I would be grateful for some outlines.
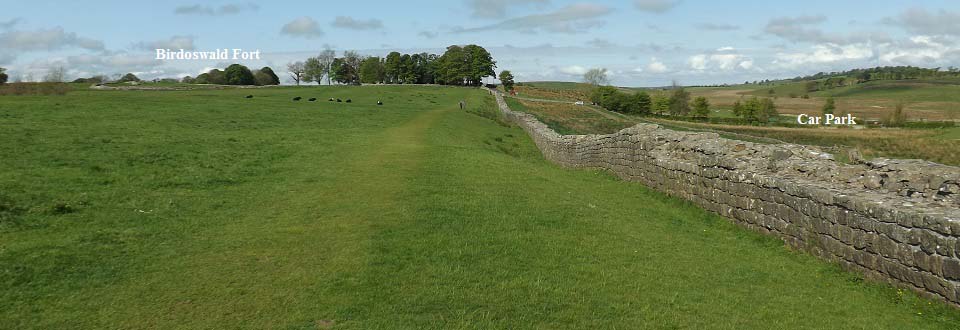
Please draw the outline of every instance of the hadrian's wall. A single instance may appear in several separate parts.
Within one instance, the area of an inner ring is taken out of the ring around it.
[[[640,182],[652,188],[687,200],[754,230],[778,236],[791,246],[805,250],[876,280],[883,280],[960,306],[960,168],[925,161],[876,159],[852,165],[838,163],[828,154],[815,147],[796,145],[766,145],[720,138],[717,134],[672,131],[652,124],[640,124],[609,135],[560,135],[529,114],[511,111],[498,93],[494,93],[503,115],[528,133],[547,159],[567,167],[607,169],[624,180]]]

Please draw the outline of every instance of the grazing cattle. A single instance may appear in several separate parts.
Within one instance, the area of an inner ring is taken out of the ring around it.
[[[344,102],[349,103],[353,102],[352,101],[351,99],[348,99]]]
[[[297,96],[298,97],[295,97],[291,100],[296,101],[302,100],[301,99],[301,97]]]
[[[338,99],[337,97],[336,102],[342,102],[342,101],[339,97]]]
[[[378,106],[382,106],[383,105],[382,101],[378,100],[377,103]]]
[[[248,95],[244,97],[247,98],[249,99],[255,97],[252,95]]]
[[[317,100],[316,98],[312,98],[308,99],[308,101],[313,102]]]
[[[329,102],[333,102],[334,100],[334,98],[329,98],[328,100]]]

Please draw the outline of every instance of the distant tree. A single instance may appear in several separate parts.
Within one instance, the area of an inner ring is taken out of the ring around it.
[[[434,83],[436,67],[435,67],[437,56],[438,55],[426,53],[420,53],[411,55],[411,60],[413,67],[414,75],[417,79],[413,83],[423,84]]]
[[[823,115],[829,114],[833,114],[836,108],[835,106],[835,102],[833,97],[828,97],[825,102],[825,103],[822,108],[821,111]]]
[[[736,116],[739,117],[743,117],[743,112],[744,114],[745,110],[743,103],[740,101],[742,100],[738,100],[733,103],[732,109],[732,113]]]
[[[246,66],[239,64],[232,64],[226,68],[224,72],[226,83],[228,85],[254,85],[255,81],[253,73]]]
[[[292,62],[287,65],[287,70],[292,79],[295,81],[296,85],[299,85],[304,76],[305,72],[305,64],[301,60],[296,62]]]
[[[48,72],[44,77],[44,82],[64,82],[65,78],[65,69],[60,66],[51,68]]]
[[[616,87],[608,86],[599,86],[594,88],[589,97],[591,102],[595,104],[603,106],[603,103],[612,95],[619,92]]]
[[[669,111],[671,102],[670,98],[665,96],[659,96],[654,98],[653,107],[652,111],[660,115],[664,114],[664,113]]]
[[[8,81],[9,77],[5,72],[6,72],[6,69],[1,67],[0,68],[0,84],[4,84]]]
[[[332,65],[332,72],[334,81],[340,84],[354,84],[358,82],[357,73],[352,66],[347,64],[346,58],[336,58]]]
[[[327,84],[330,85],[331,83],[331,66],[333,62],[336,57],[336,52],[328,47],[327,47],[317,56],[320,66],[322,67],[323,73],[327,80]]]
[[[322,64],[318,57],[309,57],[304,63],[304,72],[302,80],[305,82],[311,82],[315,81],[319,84],[321,84],[323,80],[325,73],[325,69]]]
[[[343,64],[343,60],[340,58],[335,58],[331,64],[329,75],[333,82],[340,84],[346,80],[341,79],[340,74],[343,70],[342,71]]]
[[[904,110],[905,104],[901,101],[896,104],[894,111],[883,120],[884,125],[890,127],[899,127],[905,124],[907,120],[907,116]]]
[[[399,67],[399,83],[409,84],[411,83],[415,83],[416,80],[415,65],[412,58],[409,54],[404,54],[400,56]]]
[[[651,98],[648,93],[644,91],[640,91],[634,94],[634,100],[633,102],[637,105],[636,109],[638,114],[649,114],[652,110],[652,102]]]
[[[116,81],[120,83],[131,82],[139,82],[142,80],[132,73],[127,73],[121,77]]]
[[[193,84],[195,79],[192,77],[188,75],[186,76],[185,76],[179,81],[182,83],[189,84]]]
[[[676,116],[685,116],[689,114],[690,110],[690,93],[676,83],[674,83],[673,87],[673,91],[670,97],[670,105],[669,109],[671,115]]]
[[[384,72],[383,61],[378,57],[366,57],[361,63],[360,72],[360,82],[366,84],[374,84],[384,82]]]
[[[401,67],[400,66],[401,54],[395,51],[388,54],[385,59],[384,66],[385,73],[388,83],[397,83],[399,80]]]
[[[816,81],[807,81],[805,84],[805,90],[807,93],[814,92],[818,91],[820,89],[819,87],[819,83]]]
[[[694,98],[693,105],[693,113],[695,117],[705,117],[709,116],[710,111],[709,110],[710,105],[706,97],[701,96]]]
[[[514,86],[514,77],[510,71],[508,70],[504,70],[500,72],[499,79],[501,83],[501,84],[504,88],[505,91],[512,91]]]
[[[584,82],[595,86],[608,85],[610,81],[607,75],[607,68],[593,68],[584,73],[583,78]]]
[[[612,93],[610,94],[601,101],[600,105],[607,110],[622,113],[628,113],[633,111],[632,99],[629,95],[618,90],[614,88]]]
[[[340,59],[341,63],[337,74],[338,82],[346,84],[356,85],[360,83],[360,64],[363,60],[357,52],[350,50],[343,52],[343,58]]]
[[[453,45],[448,47],[444,54],[439,57],[438,62],[438,75],[437,79],[440,84],[453,85],[464,85],[466,81],[467,70],[464,64],[469,60],[461,46]]]
[[[757,112],[758,116],[757,118],[760,122],[767,123],[774,119],[779,115],[777,109],[773,100],[769,98],[764,98],[761,102],[759,111]]]
[[[255,72],[254,75],[255,83],[258,85],[279,85],[280,83],[279,77],[276,74],[270,67],[263,67]]]
[[[463,47],[463,50],[468,59],[466,72],[468,84],[474,86],[481,86],[483,77],[496,76],[495,70],[496,64],[491,54],[484,48],[477,45],[471,44]]]

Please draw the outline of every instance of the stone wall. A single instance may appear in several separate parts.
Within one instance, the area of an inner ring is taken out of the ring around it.
[[[834,161],[833,156],[815,147],[799,145],[766,145],[720,138],[717,134],[673,131],[651,124],[640,124],[609,135],[560,135],[529,114],[511,111],[498,93],[494,93],[502,114],[527,132],[548,160],[568,167],[606,169],[625,180],[640,182],[652,188],[687,200],[749,228],[780,237],[788,244],[861,273],[870,279],[886,281],[958,305],[960,299],[960,168],[919,160],[898,160],[878,159],[847,164]]]

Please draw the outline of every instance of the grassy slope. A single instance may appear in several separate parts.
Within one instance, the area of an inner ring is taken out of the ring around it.
[[[779,241],[745,231],[688,204],[601,173],[559,168],[544,161],[524,132],[455,109],[461,98],[475,111],[494,111],[490,97],[477,90],[395,87],[342,87],[251,91],[137,92],[83,92],[59,98],[0,98],[0,152],[6,155],[0,163],[0,201],[4,206],[0,236],[0,328],[246,328],[313,329],[334,323],[341,328],[800,328],[957,328],[960,314],[887,287],[865,283],[811,257],[787,251]],[[289,102],[293,95],[353,98],[354,104]],[[385,107],[371,105],[383,98]]]

